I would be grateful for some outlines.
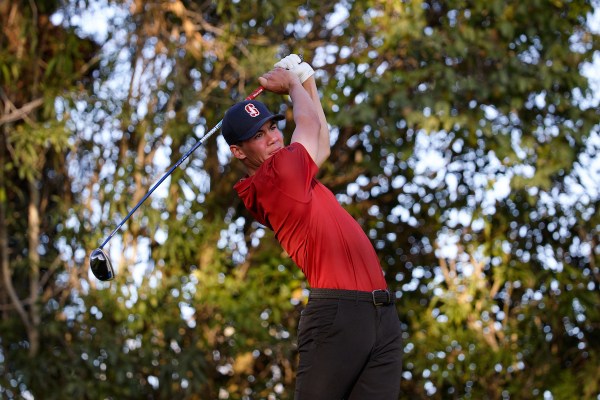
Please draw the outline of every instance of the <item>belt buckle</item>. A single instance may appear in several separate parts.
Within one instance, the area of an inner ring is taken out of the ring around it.
[[[387,290],[373,290],[372,292],[372,296],[373,304],[376,306],[380,306],[384,305],[392,303],[391,302],[391,295],[389,291]],[[376,292],[385,292],[387,295],[387,302],[377,302],[375,296],[376,296]]]

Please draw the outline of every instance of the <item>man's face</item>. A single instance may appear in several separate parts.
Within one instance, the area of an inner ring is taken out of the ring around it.
[[[242,161],[248,169],[251,176],[258,169],[263,162],[269,158],[276,152],[283,148],[283,135],[277,126],[276,121],[267,121],[258,131],[253,137],[236,145],[231,145],[230,148],[234,156]]]

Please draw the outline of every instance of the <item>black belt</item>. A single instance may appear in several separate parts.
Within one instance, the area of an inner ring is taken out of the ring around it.
[[[371,292],[348,290],[314,288],[310,290],[309,298],[320,299],[337,299],[352,300],[364,302],[369,302],[377,306],[381,306],[393,304],[395,301],[395,296],[388,290],[374,290]]]

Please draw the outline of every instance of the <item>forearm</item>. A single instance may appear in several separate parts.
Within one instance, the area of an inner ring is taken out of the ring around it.
[[[321,151],[321,137],[320,133],[322,129],[319,114],[315,107],[311,94],[300,83],[291,87],[289,93],[293,106],[293,116],[296,127],[292,136],[292,142],[299,141],[306,147],[315,162],[319,165],[318,158]]]
[[[320,126],[318,143],[319,141],[318,151],[315,162],[319,167],[326,161],[330,154],[330,134],[328,125],[314,77],[313,75],[303,83],[303,87],[310,96],[314,111],[317,113]]]

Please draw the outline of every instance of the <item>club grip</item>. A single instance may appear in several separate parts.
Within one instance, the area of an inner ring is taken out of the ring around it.
[[[245,100],[252,100],[259,96],[264,90],[265,89],[261,86],[260,86],[247,96]]]

